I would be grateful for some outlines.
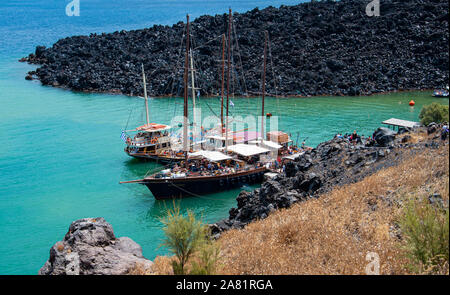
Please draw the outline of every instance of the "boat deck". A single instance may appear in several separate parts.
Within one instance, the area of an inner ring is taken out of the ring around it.
[[[237,170],[233,168],[215,170],[211,171],[210,170],[193,172],[189,171],[184,171],[182,170],[178,172],[174,172],[169,176],[164,176],[159,173],[154,174],[145,178],[145,180],[156,180],[179,179],[187,179],[185,178],[194,179],[199,179],[215,177],[232,177],[242,175],[256,171],[263,170],[267,170],[266,166],[253,166],[249,165]]]

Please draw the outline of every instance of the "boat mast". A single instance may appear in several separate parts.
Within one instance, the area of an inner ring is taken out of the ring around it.
[[[222,74],[221,93],[221,133],[223,137],[223,130],[224,125],[223,118],[223,109],[224,93],[224,89],[225,63],[225,45],[226,47],[225,40],[225,34],[223,34],[222,37]]]
[[[264,121],[265,123],[264,119],[265,113],[264,113],[265,93],[265,89],[266,71],[266,67],[267,51],[268,35],[268,31],[265,31],[265,36],[264,55],[263,71],[262,84],[262,112],[261,135],[261,142],[263,142],[264,138]]]
[[[188,153],[189,149],[188,136],[188,84],[188,72],[189,66],[188,62],[189,52],[189,39],[190,35],[189,30],[189,16],[187,13],[186,18],[187,18],[186,31],[186,53],[185,58],[184,81],[184,114],[183,135],[183,139],[185,155],[185,161],[186,169],[188,166]]]
[[[230,80],[230,72],[231,64],[230,66],[231,58],[231,30],[232,12],[230,7],[229,12],[229,19],[228,26],[229,24],[228,33],[228,50],[227,65],[228,63],[227,72],[227,88],[226,109],[226,128],[225,130],[226,134],[225,151],[229,150],[228,149],[228,141],[229,125],[228,127],[229,119],[229,100]]]
[[[190,57],[191,75],[191,83],[192,91],[193,109],[193,130],[194,128],[193,134],[195,137],[196,128],[195,123],[196,125],[195,110],[195,105],[196,107],[195,101],[196,97],[195,92],[196,88],[195,87],[195,80],[194,71],[193,56],[192,51],[190,51]]]
[[[146,78],[144,70],[144,66],[142,63],[142,71],[143,81],[144,95],[145,99],[146,117],[146,124],[149,125],[149,116],[148,105],[148,101],[146,85]]]

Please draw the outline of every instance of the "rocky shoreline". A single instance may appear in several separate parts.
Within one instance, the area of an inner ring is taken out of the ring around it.
[[[322,194],[329,192],[335,187],[357,182],[368,176],[388,167],[395,166],[411,153],[416,153],[427,148],[437,149],[440,144],[448,144],[448,135],[443,141],[442,132],[442,126],[433,123],[425,129],[413,130],[401,129],[398,133],[386,128],[378,128],[373,135],[374,140],[364,139],[359,144],[353,144],[346,139],[337,137],[320,144],[316,148],[309,151],[294,161],[287,164],[284,173],[264,182],[259,189],[250,192],[242,191],[237,198],[237,208],[230,208],[229,217],[210,226],[213,236],[217,238],[225,231],[235,228],[240,229],[253,221],[266,218],[273,211],[284,208],[288,208],[295,203],[318,197]],[[432,139],[415,140],[419,131],[430,134]]]
[[[387,0],[381,2],[381,17],[369,17],[364,13],[368,0],[342,0],[305,3],[294,6],[271,7],[261,10],[255,9],[245,13],[233,15],[240,56],[234,56],[236,62],[242,60],[243,71],[236,78],[235,93],[239,95],[259,93],[264,35],[262,31],[266,30],[270,33],[272,58],[269,63],[267,82],[267,91],[273,95],[291,96],[342,95],[366,95],[385,92],[439,88],[448,84],[449,74],[448,17],[449,3],[443,0],[425,1],[401,1]],[[59,40],[50,49],[39,45],[34,53],[20,60],[40,65],[38,69],[27,74],[26,79],[39,79],[43,84],[78,91],[115,93],[129,95],[143,95],[139,65],[144,64],[148,77],[148,93],[153,96],[180,95],[179,89],[182,82],[180,44],[185,24],[180,22],[172,26],[156,25],[148,29],[70,37]],[[202,95],[216,95],[220,89],[221,34],[226,31],[227,15],[200,16],[192,24],[192,34],[196,47],[194,54],[196,62],[198,86]]]

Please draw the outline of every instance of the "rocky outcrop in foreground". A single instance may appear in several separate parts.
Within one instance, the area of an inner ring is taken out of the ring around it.
[[[75,221],[70,225],[69,230],[62,241],[56,243],[50,250],[50,258],[39,271],[38,275],[95,275],[99,274],[110,275],[119,275],[126,274],[137,266],[145,270],[150,270],[153,263],[149,260],[143,257],[141,247],[131,239],[126,237],[116,238],[113,232],[112,226],[102,218],[87,218]]]
[[[369,0],[343,0],[339,1],[314,1],[293,6],[270,7],[262,10],[256,9],[243,14],[235,13],[233,17],[239,49],[234,43],[234,59],[239,75],[233,79],[235,94],[254,94],[260,92],[264,35],[264,29],[270,33],[272,58],[268,61],[267,91],[272,94],[305,96],[320,95],[367,95],[386,91],[440,88],[448,84],[449,76],[449,40],[448,17],[449,5],[447,0],[381,0],[380,17],[368,17],[365,11]],[[147,29],[69,37],[58,41],[50,49],[39,45],[34,53],[21,60],[41,65],[37,70],[29,73],[25,79],[39,79],[43,84],[80,91],[119,93],[129,95],[143,95],[140,67],[143,63],[148,76],[148,91],[151,96],[179,95],[182,84],[183,50],[180,46],[185,24],[180,22],[172,26],[154,26]],[[226,32],[228,15],[200,16],[192,24],[192,36],[194,41],[197,83],[202,95],[216,95],[220,89],[221,34]]]
[[[279,175],[275,178],[264,182],[260,188],[250,192],[242,191],[237,198],[237,208],[232,208],[229,212],[229,217],[209,226],[214,237],[218,238],[222,232],[234,228],[242,228],[254,220],[266,218],[272,211],[282,208],[288,208],[294,203],[318,197],[322,194],[331,191],[334,187],[357,182],[370,175],[382,169],[396,165],[410,152],[416,152],[428,148],[438,148],[441,143],[448,144],[446,132],[442,130],[442,126],[432,123],[427,129],[432,138],[422,141],[413,140],[416,131],[401,130],[400,134],[386,128],[379,128],[374,133],[374,140],[363,140],[355,145],[344,138],[335,138],[319,145],[314,149],[286,165],[285,173]],[[426,128],[422,128],[423,135],[427,133]]]

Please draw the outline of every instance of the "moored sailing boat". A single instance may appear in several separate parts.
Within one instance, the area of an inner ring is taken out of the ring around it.
[[[146,117],[146,124],[138,127],[132,130],[127,130],[126,132],[137,132],[134,136],[126,136],[125,131],[121,134],[127,145],[124,150],[128,155],[137,158],[155,160],[159,160],[163,162],[168,162],[180,160],[183,158],[178,154],[174,153],[171,147],[170,132],[172,127],[168,125],[155,123],[150,123],[149,118],[148,99],[146,85],[146,78],[143,64],[142,67],[142,73],[144,93]]]
[[[153,174],[142,179],[121,183],[139,183],[147,186],[156,199],[162,199],[179,198],[187,196],[197,196],[238,187],[245,183],[250,184],[261,182],[265,173],[270,167],[266,164],[271,160],[264,157],[271,151],[255,145],[241,144],[229,145],[234,142],[232,137],[229,141],[230,131],[226,128],[221,128],[221,136],[224,137],[224,145],[223,152],[203,150],[192,153],[185,152],[185,159],[180,164]],[[187,38],[184,87],[185,92],[184,121],[184,141],[185,151],[187,150],[187,79],[189,48],[189,38]],[[228,126],[228,119],[230,70],[231,18],[231,10],[230,8],[229,19],[229,36],[228,40],[229,44],[228,51],[227,105],[226,127]],[[187,32],[189,32],[189,16],[187,16]]]
[[[145,185],[152,193],[156,200],[178,198],[190,196],[198,196],[236,188],[246,184],[253,184],[261,182],[269,168],[257,157],[268,153],[268,150],[256,146],[240,144],[229,147],[236,150],[231,156],[217,151],[201,151],[191,154],[186,167],[176,165],[172,169],[167,169],[144,178],[133,182]],[[249,161],[248,158],[253,158],[253,161]]]

